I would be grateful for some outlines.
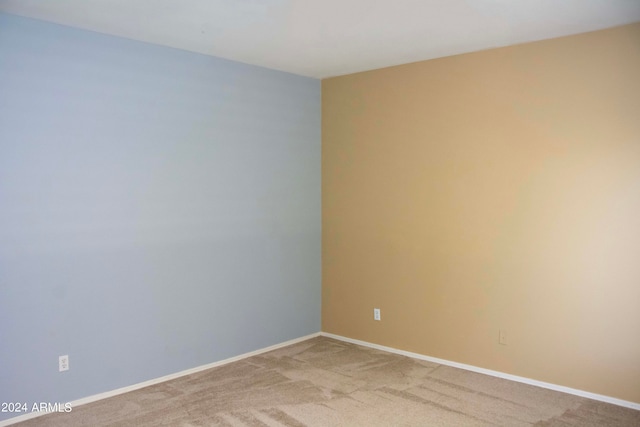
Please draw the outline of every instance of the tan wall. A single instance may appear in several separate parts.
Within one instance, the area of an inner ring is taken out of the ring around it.
[[[422,62],[323,80],[323,182],[323,331],[640,403],[640,23],[610,30]],[[498,330],[507,330],[507,346],[498,345]],[[373,321],[373,307],[382,309],[382,322]]]

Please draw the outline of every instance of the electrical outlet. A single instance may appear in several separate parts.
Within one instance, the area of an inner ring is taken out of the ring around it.
[[[374,308],[374,320],[379,321],[381,320],[381,314],[380,309],[376,308]]]
[[[507,344],[506,339],[506,331],[502,329],[500,330],[499,331],[499,344],[504,345],[506,345]]]
[[[64,356],[59,356],[59,372],[68,371],[69,369],[69,356],[67,355],[62,355]]]

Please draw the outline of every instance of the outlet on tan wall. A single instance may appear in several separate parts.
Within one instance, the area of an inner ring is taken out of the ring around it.
[[[322,86],[323,331],[640,403],[640,261],[640,23],[597,32],[399,66],[324,80]],[[370,320],[375,301],[385,301],[385,320],[379,324]],[[508,330],[508,345],[501,345],[499,330]]]

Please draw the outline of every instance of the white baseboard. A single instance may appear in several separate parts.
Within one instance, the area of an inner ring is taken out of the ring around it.
[[[563,386],[496,371],[465,364],[437,358],[384,346],[325,332],[321,332],[320,335],[338,340],[363,346],[388,352],[406,356],[417,359],[453,367],[526,384],[587,398],[612,404],[637,410],[640,410],[640,403],[631,402],[604,395],[598,394]]]
[[[139,383],[72,401],[70,406],[73,408],[89,403],[119,395],[146,387],[154,385],[198,372],[234,362],[277,349],[316,337],[321,334],[318,332],[257,350],[215,362],[182,371]],[[33,412],[0,421],[0,427],[4,427],[48,414],[47,412]]]
[[[491,376],[562,392],[612,404],[633,409],[640,410],[640,404],[611,397],[527,378],[442,359],[371,343],[325,332],[319,332],[264,348],[219,361],[175,373],[129,386],[83,398],[70,402],[73,408],[89,403],[108,398],[195,373],[234,362],[300,342],[319,336],[323,336],[346,342],[435,363],[458,368]],[[34,412],[0,421],[0,427],[4,427],[47,414],[46,412]]]

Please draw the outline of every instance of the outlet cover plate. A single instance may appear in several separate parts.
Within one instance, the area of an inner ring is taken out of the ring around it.
[[[62,355],[64,356],[59,356],[59,372],[68,371],[69,369],[69,356],[67,355]]]

